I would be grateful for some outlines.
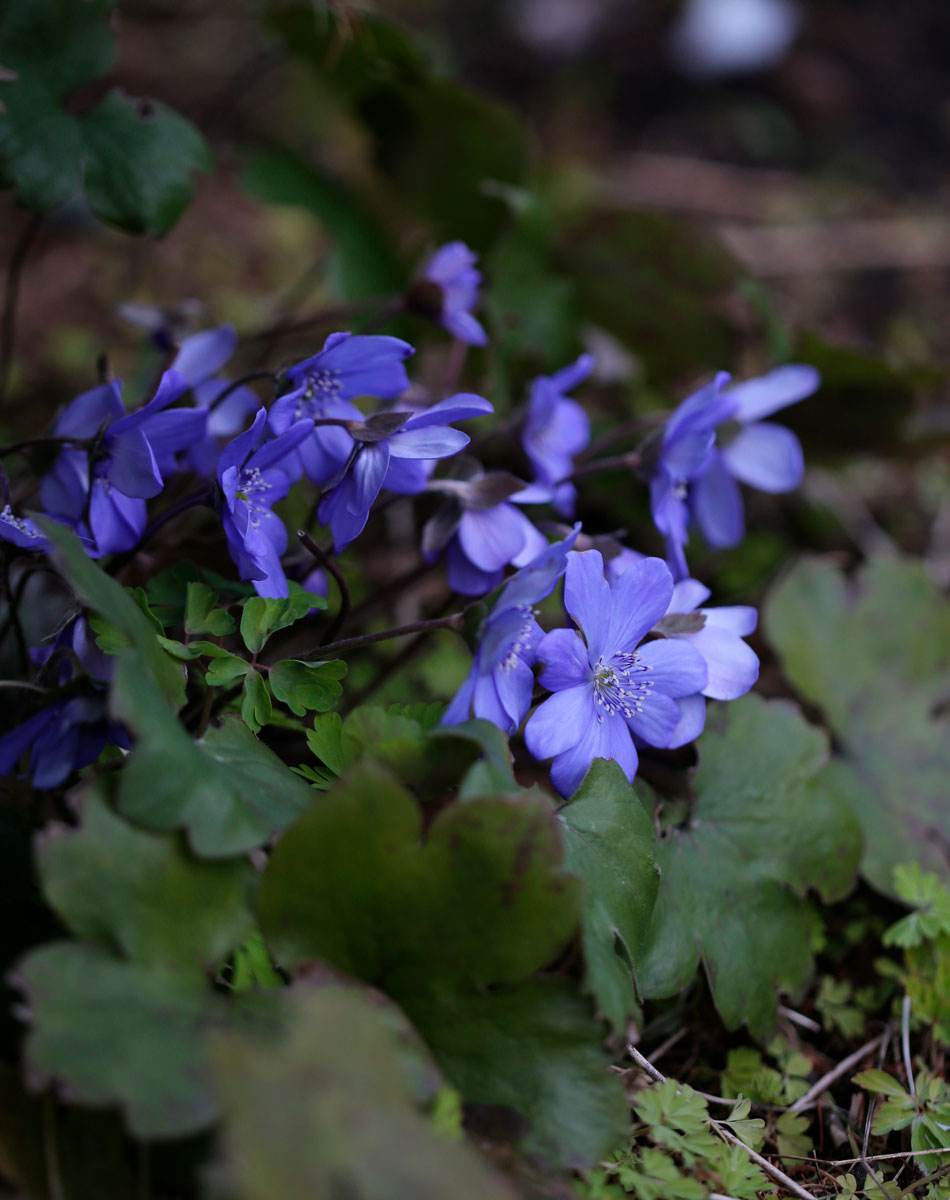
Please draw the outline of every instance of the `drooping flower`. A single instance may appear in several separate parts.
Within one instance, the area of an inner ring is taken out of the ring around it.
[[[567,397],[566,393],[588,378],[595,362],[590,354],[583,354],[574,363],[550,376],[541,376],[532,381],[527,416],[522,432],[522,444],[535,472],[536,480],[553,487],[572,473],[574,457],[590,442],[590,420],[579,403]],[[568,519],[573,515],[577,489],[570,483],[561,483],[554,488],[552,503],[556,512]]]
[[[172,370],[164,372],[155,395],[141,410],[126,414],[122,400],[119,380],[104,384],[77,397],[62,414],[54,429],[55,436],[89,440],[89,448],[68,447],[62,451],[41,486],[41,497],[48,514],[75,528],[82,536],[88,530],[99,553],[108,554],[130,549],[140,538],[146,524],[146,500],[159,494],[163,486],[163,474],[174,468],[176,456],[202,434],[206,415],[191,408],[164,412],[188,388],[184,379]]]
[[[681,719],[669,743],[669,748],[676,748],[695,740],[704,729],[706,710],[705,699],[733,700],[749,691],[758,678],[759,662],[757,655],[742,639],[754,633],[757,623],[757,610],[750,606],[699,607],[710,597],[710,590],[695,579],[685,579],[676,583],[666,612],[652,631],[666,638],[682,639],[699,651],[706,663],[708,676],[706,685],[697,695],[678,698]],[[611,583],[643,557],[626,549],[606,564],[605,575]]]
[[[357,446],[344,468],[342,476],[322,499],[318,512],[319,519],[330,527],[336,553],[340,552],[356,538],[365,526],[372,505],[384,484],[393,491],[408,495],[423,490],[428,479],[420,463],[454,455],[470,442],[468,435],[451,427],[451,423],[484,415],[494,410],[488,401],[474,394],[460,394],[443,400],[420,412],[383,412],[354,422],[347,428]]]
[[[744,512],[737,480],[768,492],[779,493],[795,488],[803,476],[803,457],[799,439],[788,429],[760,419],[813,393],[821,383],[819,373],[811,366],[791,363],[758,378],[727,387],[729,376],[721,372],[712,382],[682,403],[669,418],[651,477],[651,508],[657,528],[665,535],[668,560],[677,580],[689,576],[684,553],[690,523],[698,525],[709,544],[723,549],[737,545],[744,535]]]
[[[73,772],[97,760],[108,743],[128,750],[130,743],[126,730],[109,717],[107,683],[111,675],[111,661],[92,644],[85,619],[79,617],[62,631],[53,644],[33,653],[33,660],[42,666],[60,649],[72,652],[59,657],[56,678],[60,687],[79,679],[75,669],[77,660],[89,674],[77,692],[55,701],[0,739],[0,775],[10,775],[26,751],[30,750],[29,771],[35,788],[46,789],[62,785]]]
[[[717,434],[717,444],[690,487],[690,508],[706,540],[715,547],[728,548],[737,545],[744,537],[745,525],[742,500],[737,481],[775,495],[792,490],[800,484],[804,471],[803,451],[796,435],[786,427],[761,419],[812,394],[820,387],[820,374],[815,368],[804,364],[789,364],[773,370],[763,376],[732,385],[724,390],[721,398],[731,406],[727,415],[729,424]]]
[[[706,664],[698,649],[678,639],[641,642],[667,610],[673,593],[673,579],[664,561],[651,557],[631,566],[611,586],[604,577],[602,556],[595,550],[569,555],[565,580],[565,607],[581,633],[561,628],[546,634],[536,652],[543,665],[539,683],[554,694],[542,703],[526,725],[525,738],[530,752],[540,760],[552,758],[551,780],[562,795],[571,795],[595,758],[612,759],[618,763],[631,781],[639,763],[633,735],[652,746],[667,747],[682,717],[678,699],[701,692],[709,680]]]
[[[580,528],[579,523],[565,539],[548,547],[508,581],[484,623],[470,673],[444,714],[442,725],[460,724],[471,715],[487,719],[509,734],[515,731],[529,711],[534,685],[532,668],[536,660],[536,648],[544,634],[535,619],[535,605],[550,595],[565,570],[568,552],[572,549]]]
[[[719,372],[711,382],[688,397],[675,409],[665,425],[650,479],[650,502],[654,523],[665,538],[667,560],[676,579],[688,576],[684,547],[687,541],[691,512],[689,504],[689,484],[704,470],[712,452],[717,424],[726,419],[731,411],[731,403],[723,400],[722,389],[731,377],[726,372]]]
[[[229,551],[242,579],[251,581],[259,595],[267,597],[287,597],[288,585],[280,559],[287,547],[287,531],[283,521],[272,512],[273,505],[287,495],[294,480],[281,468],[288,456],[311,434],[312,422],[306,419],[294,423],[279,437],[262,443],[268,411],[260,407],[250,428],[233,440],[222,452],[218,463],[217,478],[223,497],[221,516]]]
[[[351,402],[355,396],[371,396],[385,400],[392,400],[410,387],[404,361],[415,352],[409,343],[395,337],[376,335],[352,335],[346,331],[330,334],[319,353],[290,368],[286,373],[292,389],[276,400],[270,409],[269,424],[274,434],[283,434],[294,422],[305,418],[362,421],[364,416]],[[354,440],[343,426],[316,426],[284,468],[296,478],[305,473],[312,482],[321,486],[339,474],[354,448]]]
[[[515,505],[548,502],[551,491],[544,485],[526,487],[521,480],[502,472],[484,473],[479,469],[467,479],[441,479],[430,482],[429,489],[447,493],[449,500],[425,525],[421,550],[426,560],[432,562],[444,551],[446,555],[448,580],[451,587],[460,594],[472,596],[483,595],[501,583],[506,565],[524,567],[545,550],[548,541]]]
[[[461,241],[453,241],[439,248],[426,265],[421,278],[409,291],[407,301],[411,309],[435,321],[460,341],[475,346],[485,346],[488,340],[485,330],[472,313],[478,303],[482,274],[476,267],[477,255]]]
[[[219,440],[236,436],[261,404],[258,398],[248,386],[233,387],[232,381],[219,373],[237,349],[237,334],[232,325],[227,324],[190,335],[182,339],[171,367],[187,381],[198,407],[208,413],[204,436],[187,448],[185,457],[188,464],[196,473],[205,476],[213,474],[219,450]]]

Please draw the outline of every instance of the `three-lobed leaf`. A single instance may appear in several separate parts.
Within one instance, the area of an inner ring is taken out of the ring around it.
[[[347,668],[343,661],[311,662],[289,659],[275,663],[269,670],[268,683],[274,698],[286,704],[295,715],[302,716],[308,711],[325,712],[334,707],[342,694],[342,687],[338,681],[345,675]]]

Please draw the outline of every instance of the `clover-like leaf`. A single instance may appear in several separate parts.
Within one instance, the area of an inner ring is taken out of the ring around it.
[[[272,714],[272,705],[269,693],[261,675],[257,670],[250,668],[244,676],[242,692],[241,715],[245,723],[252,732],[256,734],[262,726],[270,721]]]
[[[135,659],[121,660],[116,672],[112,701],[117,715],[138,734],[137,742],[122,771],[119,794],[119,810],[131,819],[155,830],[185,829],[190,847],[204,857],[227,857],[263,844],[274,832],[284,829],[309,805],[313,792],[237,718],[226,718],[218,728],[210,728],[202,740],[196,743],[150,689],[141,687],[141,671]]]
[[[111,90],[89,111],[77,115],[66,106],[77,90],[109,72],[114,56],[113,38],[107,23],[113,0],[5,0],[0,16],[0,62],[9,72],[0,82],[0,184],[16,188],[20,203],[44,211],[62,204],[81,189],[98,217],[131,232],[161,235],[169,231],[191,199],[193,173],[210,167],[210,154],[202,137],[190,123],[160,102],[130,98],[118,89]]]
[[[184,627],[188,634],[208,634],[218,637],[234,632],[235,624],[233,617],[224,609],[216,607],[218,596],[208,585],[200,581],[188,582],[184,615]]]
[[[562,823],[566,866],[582,878],[584,885],[582,928],[587,984],[599,1007],[617,1031],[623,1033],[626,1021],[637,1012],[636,968],[643,939],[648,929],[659,883],[655,854],[655,835],[652,822],[617,764],[597,759],[568,803],[559,810],[558,819]]]
[[[74,934],[144,965],[162,965],[199,976],[216,965],[248,935],[254,925],[248,899],[256,876],[247,861],[205,862],[190,855],[177,835],[157,834],[136,829],[114,814],[99,795],[90,792],[83,800],[81,827],[75,831],[53,826],[41,836],[37,856],[45,897]]]
[[[466,1101],[510,1107],[530,1123],[530,1144],[536,1151],[563,1161],[597,1159],[622,1137],[626,1112],[614,1080],[605,1074],[600,1031],[572,982],[531,977],[561,950],[577,929],[580,885],[564,872],[557,828],[548,804],[540,796],[490,796],[447,807],[435,818],[423,843],[420,805],[380,767],[368,762],[355,765],[279,842],[262,877],[259,910],[262,929],[278,960],[290,969],[316,957],[385,991],[405,1009]],[[555,1099],[562,1087],[573,1095],[570,1112]]]
[[[240,622],[240,633],[246,647],[254,654],[259,653],[274,632],[291,625],[306,615],[315,607],[326,607],[326,601],[322,598],[298,589],[285,598],[268,598],[254,596],[245,601]]]
[[[371,1196],[384,1194],[390,1200],[417,1200],[444,1195],[448,1186],[455,1200],[515,1200],[511,1186],[472,1147],[438,1132],[422,1109],[414,1082],[420,1071],[436,1085],[440,1075],[400,1013],[357,988],[332,984],[315,987],[300,986],[287,994],[288,1028],[278,1044],[237,1034],[215,1034],[210,1040],[215,1074],[225,1110],[224,1139],[229,1156],[228,1173],[244,1200],[272,1200],[276,1197]]]
[[[342,695],[342,688],[338,681],[346,674],[346,664],[340,660],[312,663],[299,660],[282,660],[272,666],[268,676],[268,682],[273,696],[287,705],[296,716],[303,716],[308,711],[325,712],[334,707]]]
[[[837,764],[830,762],[826,737],[804,721],[793,705],[752,695],[710,712],[707,730],[700,742],[700,763],[694,777],[692,813],[685,827],[673,830],[656,848],[662,879],[640,967],[639,982],[646,998],[668,997],[686,985],[702,960],[717,1008],[729,1029],[745,1021],[758,1037],[775,1022],[777,988],[794,992],[803,985],[811,969],[815,918],[803,894],[813,888],[827,901],[842,897],[852,886],[860,850],[859,829],[839,786]]]
[[[852,582],[830,562],[807,560],[797,565],[773,591],[766,607],[766,630],[781,659],[784,672],[799,692],[821,708],[842,750],[842,777],[865,839],[862,873],[879,890],[893,894],[893,869],[912,860],[950,882],[950,808],[946,801],[950,762],[950,719],[939,707],[946,702],[946,683],[950,659],[950,605],[920,564],[909,561],[871,561]]]

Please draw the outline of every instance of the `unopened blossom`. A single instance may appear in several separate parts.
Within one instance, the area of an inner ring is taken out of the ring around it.
[[[272,510],[273,505],[287,495],[294,481],[281,466],[311,432],[312,422],[306,419],[292,424],[282,436],[264,442],[267,411],[261,407],[250,428],[232,441],[220,455],[217,476],[223,499],[221,517],[229,551],[242,579],[251,581],[259,595],[267,597],[285,597],[289,594],[287,581],[280,559],[287,547],[287,531],[283,522]]]
[[[404,361],[415,352],[410,344],[396,337],[377,335],[352,335],[346,331],[330,334],[319,353],[291,367],[286,373],[291,389],[276,400],[270,410],[268,422],[272,431],[279,436],[300,419],[362,421],[364,416],[351,402],[354,397],[367,396],[389,401],[410,387]],[[355,448],[354,440],[343,426],[317,424],[284,468],[296,478],[305,473],[312,482],[321,486],[337,475]]]
[[[509,580],[482,626],[470,673],[443,715],[442,724],[458,724],[473,716],[487,719],[509,734],[515,731],[529,711],[534,685],[533,666],[536,660],[536,648],[544,634],[536,620],[535,606],[551,594],[565,570],[568,553],[575,543],[579,530],[578,524],[565,539],[548,547]]]
[[[486,331],[472,313],[478,304],[482,275],[476,266],[477,255],[461,241],[453,241],[439,248],[425,266],[421,278],[409,291],[407,299],[410,308],[435,321],[460,341],[475,346],[485,346],[488,340]]]
[[[678,699],[697,694],[707,686],[708,670],[698,649],[680,640],[643,641],[668,608],[673,592],[673,579],[664,561],[651,557],[633,565],[611,585],[604,577],[602,555],[595,550],[569,555],[565,579],[565,606],[578,630],[558,629],[546,634],[536,651],[543,668],[538,682],[554,694],[540,705],[525,727],[525,742],[536,759],[552,759],[551,780],[562,795],[571,795],[596,757],[616,761],[631,781],[639,763],[633,735],[650,746],[668,747],[682,716]]]
[[[590,438],[590,421],[582,406],[565,394],[589,377],[595,363],[592,356],[584,353],[574,363],[550,376],[541,376],[532,381],[527,415],[522,432],[522,444],[534,470],[536,481],[553,487],[552,506],[562,516],[569,519],[573,514],[576,498],[576,489],[572,483],[562,482],[572,473],[574,457],[589,445]]]

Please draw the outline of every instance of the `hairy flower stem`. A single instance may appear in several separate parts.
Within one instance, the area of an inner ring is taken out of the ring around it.
[[[77,446],[86,447],[91,446],[97,438],[83,438],[63,436],[42,436],[37,438],[26,439],[0,448],[0,458],[11,454],[36,447],[51,446],[63,447],[68,446]]]
[[[250,373],[234,381],[225,388],[208,407],[209,413],[216,409],[231,395],[240,388],[252,382],[264,380],[269,380],[274,383],[275,387],[279,384],[280,376],[274,372],[266,370],[259,370]]]
[[[301,658],[310,658],[323,657],[330,653],[341,653],[375,643],[416,633],[427,632],[443,628],[453,628],[461,622],[463,614],[459,612],[445,616],[420,621],[371,634],[357,636],[322,645],[303,654]]]
[[[577,466],[571,474],[560,480],[553,486],[557,487],[585,476],[605,470],[624,468],[631,470],[637,469],[641,463],[641,454],[634,450],[625,453],[596,460]]]
[[[346,580],[339,567],[327,553],[319,547],[305,530],[297,530],[297,536],[302,544],[314,558],[320,567],[327,571],[336,582],[340,596],[340,604],[338,612],[321,639],[322,643],[330,642],[336,636],[351,610],[351,597]]]
[[[135,546],[117,556],[109,563],[108,574],[116,575],[145,547],[162,527],[183,512],[194,507],[212,504],[214,493],[212,488],[204,488],[185,497],[155,518],[148,526]]]

